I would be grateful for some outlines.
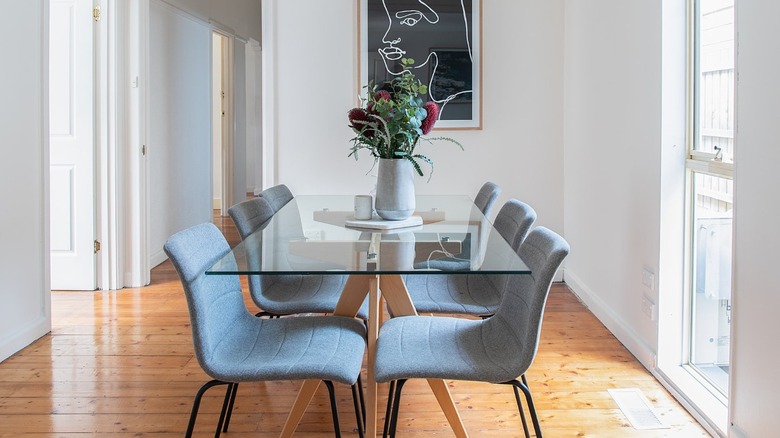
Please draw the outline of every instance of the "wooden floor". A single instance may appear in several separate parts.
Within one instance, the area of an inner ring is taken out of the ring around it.
[[[150,287],[107,292],[53,292],[52,297],[53,331],[0,364],[0,437],[183,437],[194,393],[207,379],[193,355],[187,308],[178,278],[168,261],[153,270]],[[554,284],[547,306],[538,356],[527,374],[541,420],[542,429],[546,437],[687,437],[708,436],[690,416],[576,298],[564,284]],[[522,437],[521,425],[510,386],[450,381],[449,386],[471,437]],[[277,437],[298,389],[298,382],[241,384],[230,429],[223,437]],[[452,432],[425,382],[410,381],[405,388],[399,419],[398,437],[452,436]],[[640,388],[671,428],[663,430],[639,431],[632,428],[606,391],[610,388]],[[326,392],[322,386],[298,428],[296,437],[333,437]],[[213,436],[223,391],[220,386],[204,399],[196,428],[196,437]],[[337,385],[343,436],[357,436],[349,388]],[[228,220],[216,219],[232,243],[239,241]],[[384,406],[386,385],[380,385],[380,406]],[[247,298],[249,309],[255,308]]]

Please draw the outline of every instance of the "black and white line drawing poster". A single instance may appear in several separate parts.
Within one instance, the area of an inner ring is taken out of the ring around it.
[[[479,0],[360,0],[361,64],[360,78],[362,86],[372,81],[380,86],[403,72],[401,58],[414,59],[412,73],[429,87],[425,99],[437,102],[440,108],[440,116],[436,126],[441,129],[481,127],[480,106],[480,5]]]

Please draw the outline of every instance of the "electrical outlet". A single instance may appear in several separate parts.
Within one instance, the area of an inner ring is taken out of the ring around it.
[[[648,317],[651,321],[655,321],[655,305],[650,299],[650,298],[645,295],[642,298],[642,311],[644,315]]]
[[[322,232],[324,231],[317,229],[310,229],[304,231],[304,237],[308,240],[322,240]]]
[[[654,274],[653,272],[647,269],[643,269],[642,274],[642,283],[645,287],[651,291],[654,291],[655,289],[654,285],[655,281]]]

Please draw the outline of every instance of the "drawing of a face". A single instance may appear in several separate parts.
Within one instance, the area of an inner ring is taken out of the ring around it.
[[[435,30],[435,26],[439,21],[439,15],[429,6],[423,0],[419,0],[419,7],[411,9],[402,8],[399,0],[383,0],[383,5],[388,18],[388,27],[382,39],[383,46],[378,49],[384,61],[387,71],[395,76],[404,72],[399,61],[403,58],[410,58],[415,59],[415,68],[422,68],[430,59],[430,54],[421,50],[424,46],[414,34],[424,32],[430,32]]]
[[[429,93],[428,98],[438,103],[443,111],[446,104],[461,95],[471,93],[470,84],[464,86],[441,75],[449,69],[446,65],[440,65],[441,58],[437,52],[441,47],[441,35],[461,35],[460,47],[453,47],[451,42],[447,43],[447,50],[459,49],[472,64],[469,31],[464,0],[450,0],[452,5],[432,7],[430,0],[381,0],[387,17],[387,28],[382,37],[380,46],[377,50],[388,73],[392,75],[399,75],[403,73],[401,58],[414,58],[414,70],[423,69],[414,75],[428,85]]]

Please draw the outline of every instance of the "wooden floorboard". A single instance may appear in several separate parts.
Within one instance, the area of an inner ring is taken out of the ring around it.
[[[169,261],[154,269],[149,287],[102,292],[52,292],[52,332],[0,364],[0,438],[75,437],[183,437],[194,393],[208,379],[194,359],[186,304],[178,278]],[[687,437],[708,436],[692,418],[578,300],[564,284],[554,284],[548,301],[538,354],[527,375],[546,437]],[[447,383],[471,437],[522,437],[521,424],[510,386],[453,381]],[[241,384],[230,429],[223,437],[278,437],[300,383],[283,381]],[[398,428],[398,437],[453,436],[426,382],[410,381],[405,387]],[[607,393],[608,388],[640,388],[660,414],[668,429],[643,431],[633,429]],[[322,386],[297,429],[296,437],[333,437],[326,392]],[[204,399],[196,427],[196,437],[213,436],[224,387],[216,387]],[[342,433],[346,436],[357,436],[349,388],[337,385]],[[228,217],[215,219],[233,245],[240,240]],[[380,407],[386,403],[386,385],[380,385]],[[247,295],[245,299],[250,310],[256,309]]]

